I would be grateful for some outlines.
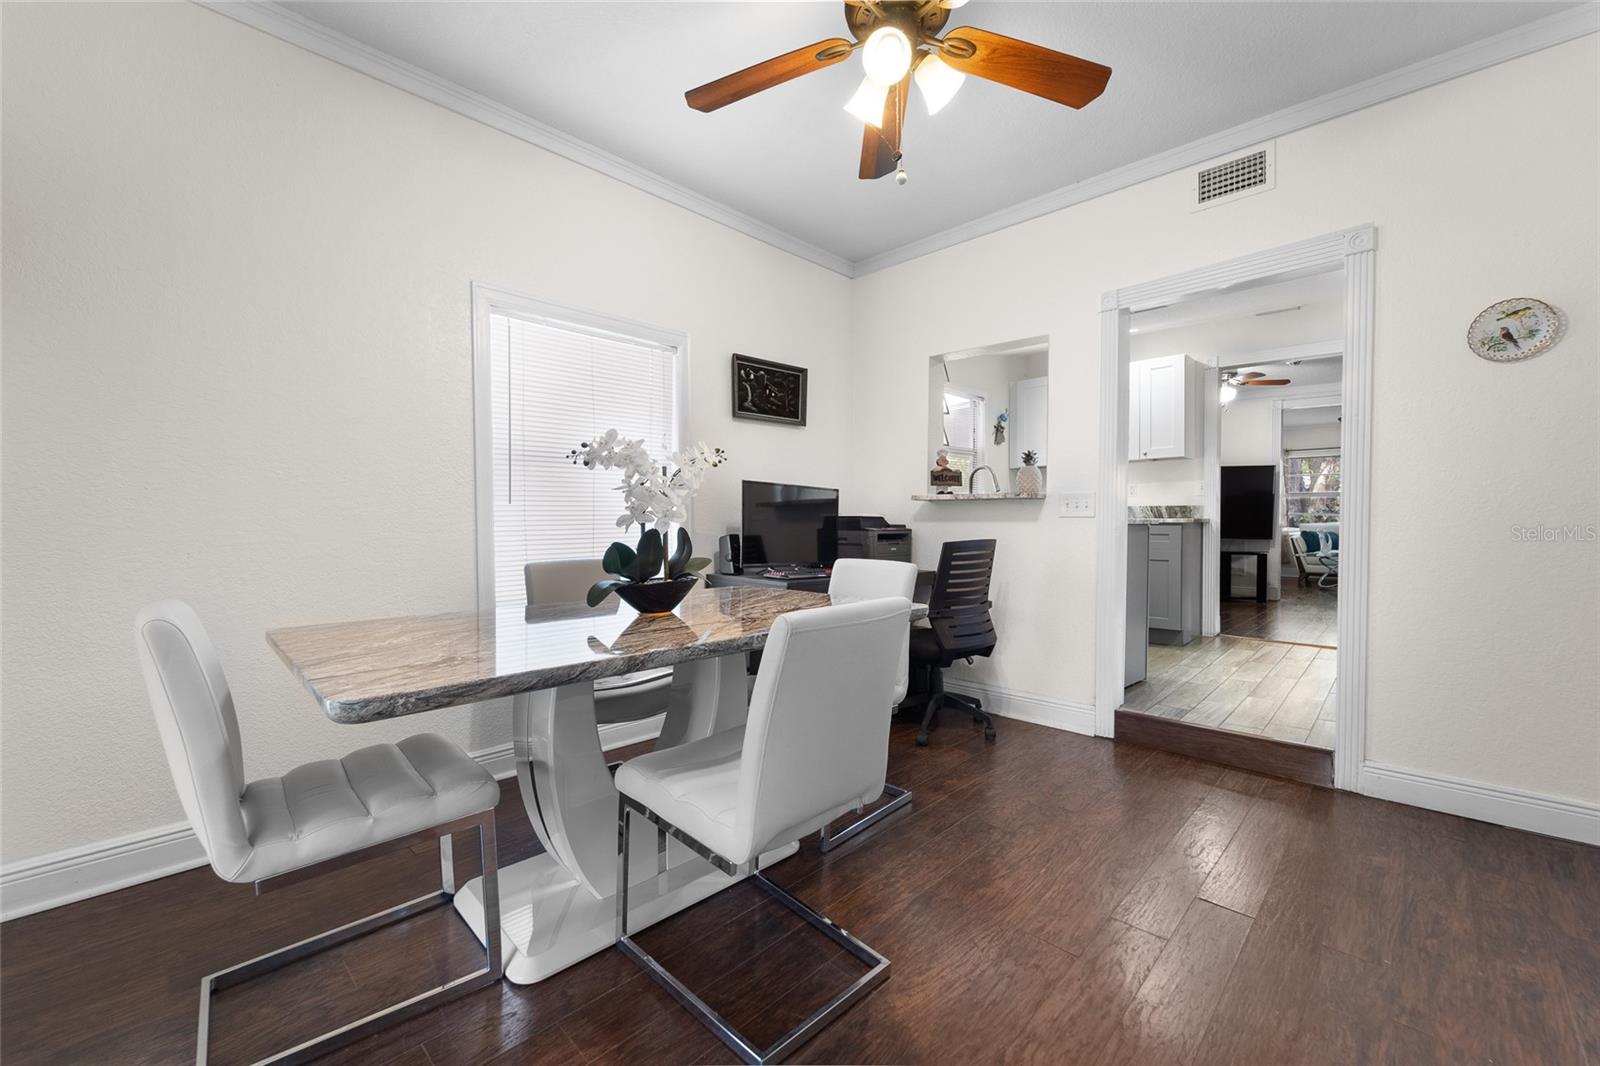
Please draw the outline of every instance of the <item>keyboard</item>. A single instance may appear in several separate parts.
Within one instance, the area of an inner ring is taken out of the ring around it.
[[[781,567],[768,567],[760,572],[761,577],[776,579],[819,578],[829,576],[829,570],[817,567],[783,566]]]

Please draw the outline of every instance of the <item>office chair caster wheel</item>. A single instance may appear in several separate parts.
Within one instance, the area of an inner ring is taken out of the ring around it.
[[[994,741],[996,738],[996,731],[992,725],[985,725],[984,734],[986,741]]]
[[[915,741],[916,746],[921,747],[926,747],[928,743],[928,736],[925,732],[916,736]]]

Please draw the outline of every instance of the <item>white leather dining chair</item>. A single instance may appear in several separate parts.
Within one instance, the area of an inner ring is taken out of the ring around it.
[[[594,683],[596,724],[604,725],[637,721],[665,713],[668,707],[673,672],[671,667],[649,669],[601,679]],[[583,603],[588,590],[595,582],[607,576],[598,560],[577,559],[527,563],[524,567],[525,587],[528,606]]]
[[[147,607],[136,618],[137,646],[156,723],[182,807],[216,874],[227,882],[254,882],[257,894],[424,841],[439,840],[441,889],[205,977],[201,984],[196,1063],[206,1063],[212,994],[453,899],[455,883],[451,833],[476,829],[480,846],[486,919],[484,963],[471,973],[263,1059],[264,1063],[300,1063],[500,978],[502,972],[494,814],[500,788],[491,775],[449,740],[431,733],[362,748],[340,759],[308,763],[280,776],[245,782],[241,736],[231,692],[215,650],[194,609],[171,599]]]
[[[852,602],[889,597],[913,600],[917,575],[916,566],[907,562],[853,558],[842,558],[835,561],[831,574],[828,592],[835,603]],[[886,782],[883,791],[890,800],[869,814],[859,817],[837,830],[826,824],[821,830],[820,851],[827,852],[882,821],[898,811],[912,804],[912,791]],[[910,628],[908,624],[887,713],[891,716],[906,695],[909,684],[909,654]]]
[[[884,712],[893,689],[910,612],[910,600],[893,597],[792,612],[778,616],[772,625],[756,679],[746,724],[701,740],[643,755],[624,763],[614,778],[619,794],[617,939],[620,950],[636,961],[747,1063],[777,1062],[886,979],[890,961],[770,881],[757,868],[760,855],[794,841],[881,795],[885,781],[889,716]],[[869,967],[866,974],[766,1049],[758,1049],[630,938],[628,931],[629,820],[638,815],[658,827],[658,855],[668,834],[731,877],[745,871],[762,888]]]

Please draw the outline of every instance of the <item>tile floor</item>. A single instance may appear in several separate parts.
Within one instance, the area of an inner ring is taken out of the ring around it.
[[[1147,679],[1126,688],[1123,708],[1182,720],[1189,723],[1253,734],[1332,749],[1334,732],[1334,700],[1337,654],[1333,649],[1223,635],[1199,638],[1183,646],[1150,646]]]

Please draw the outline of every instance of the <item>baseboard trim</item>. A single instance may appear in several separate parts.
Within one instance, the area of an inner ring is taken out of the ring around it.
[[[1361,766],[1358,791],[1369,796],[1592,845],[1600,845],[1600,805],[1553,797],[1440,775],[1427,774],[1368,761]]]
[[[7,864],[0,872],[0,921],[8,921],[206,865],[205,854],[187,821]],[[638,721],[600,726],[601,748],[609,750],[652,739],[659,735],[664,715]],[[473,753],[473,757],[499,781],[515,775],[515,764],[512,745],[508,743]]]
[[[1094,711],[1092,705],[1070,702],[994,685],[946,676],[945,684],[949,691],[979,699],[991,714],[1090,736],[1094,735]]]

